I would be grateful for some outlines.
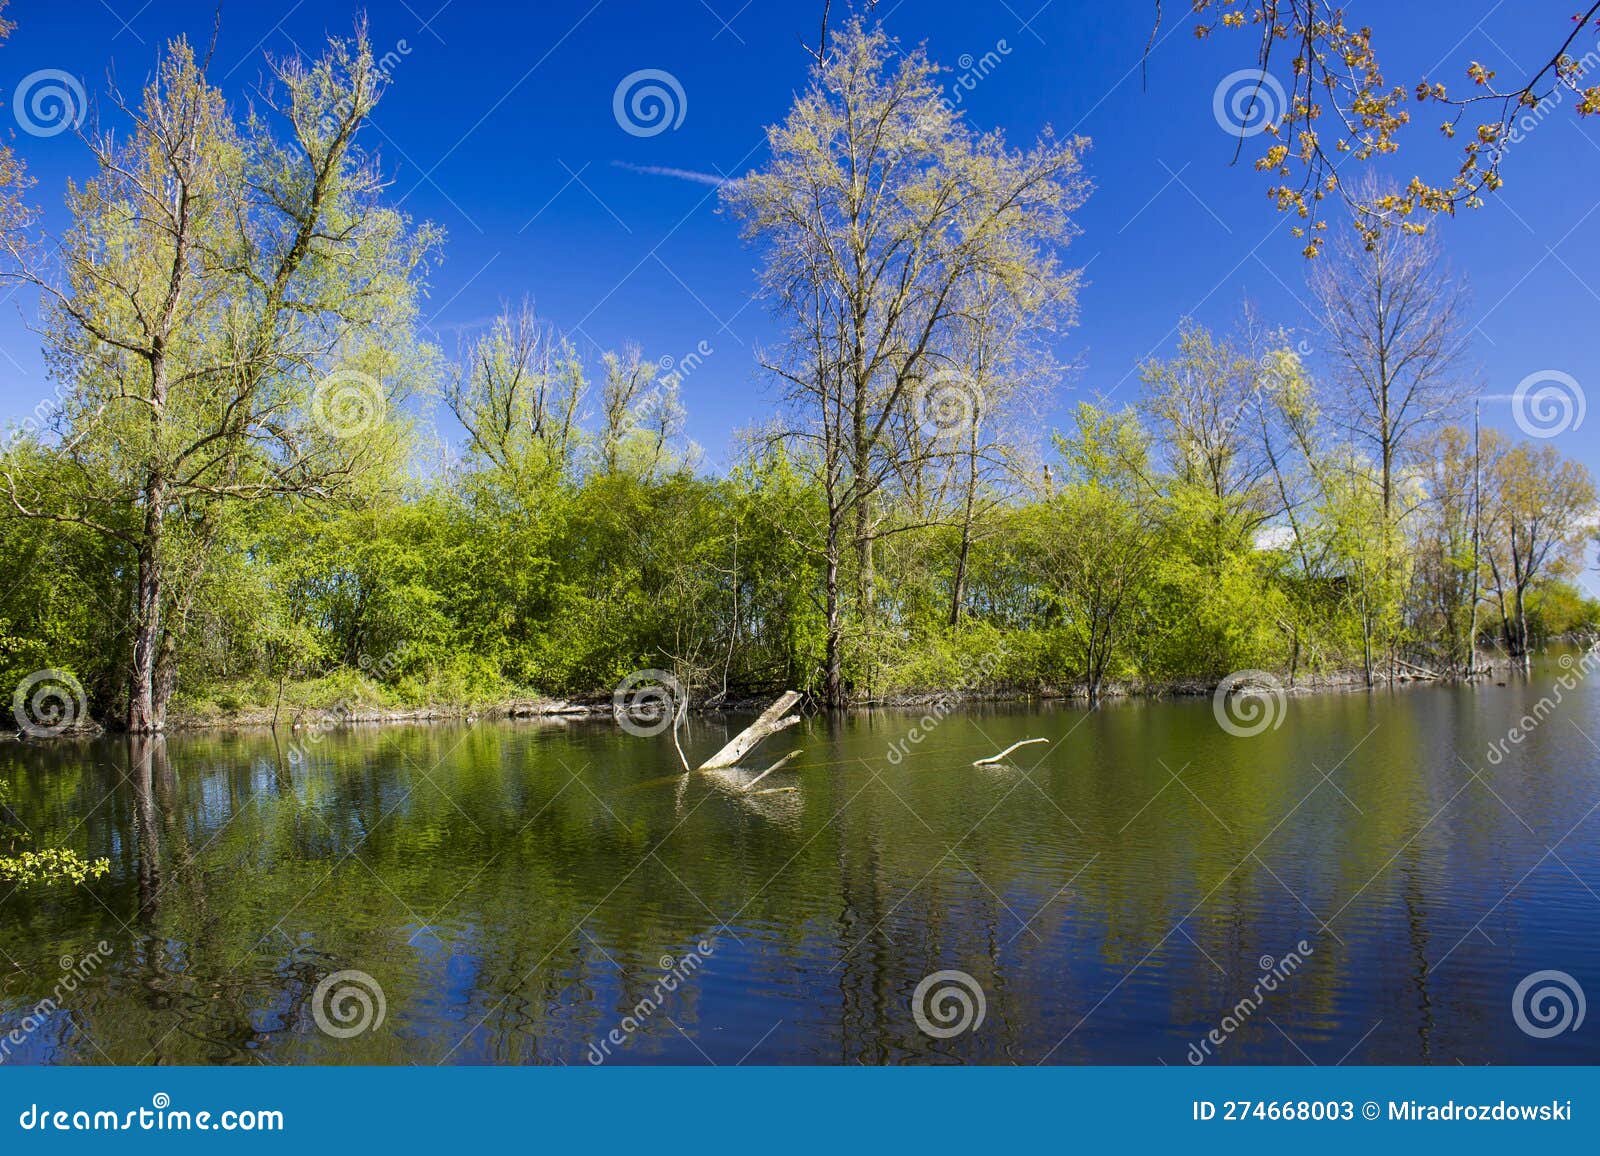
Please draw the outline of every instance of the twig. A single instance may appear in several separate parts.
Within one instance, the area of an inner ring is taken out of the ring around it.
[[[1041,737],[1022,740],[1013,744],[997,754],[974,762],[972,766],[981,766],[997,764],[1005,760],[1007,756],[1021,747],[1029,745],[1048,742],[1050,740]]]

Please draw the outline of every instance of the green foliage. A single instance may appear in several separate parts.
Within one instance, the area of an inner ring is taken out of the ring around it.
[[[17,850],[17,844],[28,841],[30,835],[12,824],[9,805],[9,785],[0,780],[0,836],[9,835],[9,847],[0,856],[0,883],[19,885],[64,881],[79,885],[109,872],[109,861],[105,858],[87,860],[71,849],[52,847],[35,850]]]
[[[726,187],[728,202],[767,251],[766,285],[791,313],[787,350],[773,365],[796,421],[753,436],[748,458],[722,476],[706,476],[685,433],[679,382],[631,347],[589,360],[525,306],[498,319],[450,365],[419,336],[424,278],[441,235],[386,204],[384,177],[356,136],[381,91],[364,37],[278,66],[270,109],[232,110],[182,41],[171,46],[124,133],[96,139],[92,177],[70,189],[59,273],[26,243],[5,241],[10,276],[41,291],[58,405],[0,450],[0,693],[41,669],[72,671],[95,716],[159,730],[167,699],[200,720],[253,711],[470,707],[512,698],[604,694],[635,669],[669,668],[700,702],[793,686],[837,701],[949,691],[1076,691],[1213,679],[1237,669],[1362,670],[1371,681],[1413,660],[1464,670],[1495,609],[1512,654],[1529,638],[1595,630],[1598,608],[1566,584],[1593,529],[1593,482],[1552,448],[1509,447],[1415,417],[1402,445],[1387,428],[1374,454],[1371,412],[1343,412],[1343,435],[1324,428],[1321,394],[1280,332],[1222,340],[1186,319],[1172,358],[1140,366],[1146,396],[1125,410],[1082,403],[1045,467],[1026,438],[1001,436],[1006,401],[1043,376],[1035,332],[1072,321],[1080,279],[1058,262],[1087,189],[1076,139],[1014,149],[944,107],[933,62],[856,19],[773,135],[770,165]],[[420,467],[424,399],[465,434],[461,457],[433,472]],[[29,877],[86,879],[95,866],[49,849],[2,862]],[[929,433],[929,400],[965,375],[966,431]],[[1461,479],[1484,475],[1484,501]]]

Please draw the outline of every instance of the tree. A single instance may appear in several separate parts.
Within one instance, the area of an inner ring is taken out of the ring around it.
[[[484,334],[466,348],[445,385],[444,401],[469,436],[469,452],[482,463],[502,472],[513,483],[528,482],[547,475],[563,476],[573,467],[582,436],[578,423],[587,389],[579,357],[569,341],[538,320],[531,304],[526,299],[516,311],[503,310]]]
[[[1334,257],[1312,270],[1311,285],[1322,308],[1324,331],[1330,343],[1329,356],[1344,397],[1333,415],[1378,466],[1384,517],[1395,518],[1396,473],[1416,439],[1445,422],[1458,410],[1465,393],[1461,362],[1466,347],[1465,288],[1445,270],[1434,238],[1389,232],[1368,245],[1346,234],[1337,242]]]
[[[1121,648],[1127,645],[1142,597],[1147,594],[1157,561],[1154,550],[1155,524],[1146,481],[1148,472],[1146,435],[1131,412],[1109,413],[1083,402],[1077,409],[1077,430],[1069,437],[1058,436],[1057,445],[1066,463],[1065,484],[1048,506],[1047,556],[1053,572],[1048,582],[1084,678],[1091,707],[1096,705]]]
[[[907,453],[895,440],[896,420],[941,367],[940,347],[963,299],[960,288],[985,275],[1002,288],[1029,286],[1045,300],[1071,302],[1079,279],[1059,265],[1055,252],[1073,233],[1069,215],[1088,193],[1077,158],[1086,142],[1042,137],[1027,151],[1011,149],[998,133],[977,134],[945,106],[924,49],[901,54],[882,31],[857,17],[818,56],[809,87],[798,96],[785,122],[769,131],[770,159],[763,168],[727,186],[724,202],[743,220],[745,237],[764,249],[763,288],[791,321],[787,347],[766,366],[783,381],[804,422],[789,434],[809,450],[829,503],[821,550],[825,558],[829,623],[828,698],[844,701],[838,579],[845,540],[854,548],[857,618],[869,627],[875,607],[873,544],[886,531],[876,499]]]
[[[1592,533],[1596,512],[1596,490],[1589,472],[1579,463],[1563,459],[1552,445],[1535,448],[1526,442],[1512,445],[1485,466],[1492,496],[1485,509],[1486,553],[1509,655],[1525,664],[1529,655],[1527,596],[1530,587],[1546,576],[1558,576],[1578,565],[1585,540]]]
[[[393,454],[385,414],[403,384],[419,279],[439,235],[381,204],[382,176],[354,141],[383,86],[363,30],[350,42],[334,41],[316,63],[292,60],[272,65],[278,89],[267,101],[289,131],[285,140],[255,111],[238,124],[185,41],[171,44],[137,106],[111,97],[130,125],[127,135],[87,138],[97,173],[67,194],[73,225],[61,239],[6,237],[10,277],[41,291],[48,362],[66,391],[47,470],[27,473],[8,454],[2,474],[14,515],[85,527],[120,544],[134,573],[125,724],[135,734],[161,731],[177,680],[179,651],[200,579],[229,520],[254,502],[336,496]],[[56,277],[44,255],[53,247],[61,272]]]
[[[957,540],[954,572],[950,581],[949,626],[959,626],[966,600],[972,548],[982,522],[1004,496],[1014,491],[1013,481],[1028,447],[1028,436],[1022,424],[1033,400],[1062,369],[1043,350],[1047,339],[1075,321],[1073,299],[1049,296],[1048,285],[1027,281],[1006,285],[989,276],[978,276],[959,289],[961,296],[952,328],[944,383],[956,382],[955,421],[938,425],[938,411],[924,395],[912,410],[913,422],[933,408],[934,461],[954,488]]]
[[[1458,426],[1448,426],[1427,440],[1422,458],[1427,501],[1416,536],[1415,554],[1425,609],[1442,638],[1442,659],[1449,672],[1471,676],[1474,670],[1478,604],[1480,599],[1481,459],[1495,460],[1501,452],[1501,436],[1491,429],[1484,438]]]
[[[1254,28],[1258,37],[1257,74],[1234,94],[1241,137],[1265,132],[1266,147],[1254,166],[1279,181],[1269,191],[1280,210],[1294,212],[1304,223],[1293,234],[1307,239],[1306,256],[1315,258],[1322,249],[1326,222],[1319,219],[1322,201],[1337,193],[1345,198],[1363,243],[1376,243],[1385,232],[1422,233],[1427,216],[1481,206],[1482,195],[1502,186],[1502,165],[1519,120],[1571,94],[1579,117],[1600,113],[1600,84],[1587,84],[1593,52],[1580,59],[1572,55],[1582,37],[1600,27],[1600,1],[1573,16],[1565,37],[1552,37],[1553,51],[1525,70],[1522,83],[1500,88],[1494,71],[1474,60],[1466,70],[1469,95],[1459,96],[1435,78],[1423,76],[1412,90],[1387,84],[1379,61],[1372,27],[1348,25],[1339,0],[1191,0],[1200,39],[1222,29]],[[1417,104],[1439,105],[1445,118],[1438,128],[1446,139],[1455,139],[1469,111],[1482,115],[1466,128],[1459,169],[1444,182],[1414,175],[1402,189],[1352,188],[1336,174],[1341,158],[1365,161],[1396,152],[1411,115],[1407,102],[1413,95]],[[1290,87],[1287,93],[1270,69],[1286,53],[1291,54]],[[1157,0],[1153,46],[1163,12]]]
[[[1215,530],[1228,529],[1227,538],[1211,545],[1216,553],[1248,546],[1257,527],[1273,512],[1267,482],[1272,466],[1249,421],[1268,372],[1262,358],[1228,340],[1218,340],[1210,331],[1188,319],[1180,323],[1177,355],[1168,360],[1148,360],[1140,369],[1146,392],[1139,409],[1151,422],[1155,444],[1163,455],[1175,491],[1199,497]]]
[[[647,480],[675,466],[671,445],[683,435],[684,415],[676,382],[657,378],[657,363],[644,360],[638,347],[630,344],[621,351],[602,354],[603,378],[601,388],[602,425],[598,440],[600,468],[611,474],[625,469]]]

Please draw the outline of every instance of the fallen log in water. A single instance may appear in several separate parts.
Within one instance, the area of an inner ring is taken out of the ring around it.
[[[764,711],[754,722],[714,755],[699,765],[699,770],[704,771],[733,767],[762,741],[768,737],[798,723],[801,717],[797,715],[785,715],[786,711],[800,702],[802,695],[795,691],[787,691]]]
[[[972,766],[983,766],[996,764],[1002,762],[1014,751],[1024,746],[1048,742],[1048,738],[1031,738],[1017,742],[995,755],[975,761]]]

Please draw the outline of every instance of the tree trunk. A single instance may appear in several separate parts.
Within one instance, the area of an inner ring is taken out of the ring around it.
[[[953,628],[959,625],[965,594],[967,572],[970,552],[970,521],[963,525],[960,547],[958,553],[952,591],[949,625]]]
[[[964,599],[971,547],[973,515],[977,477],[976,431],[972,435],[973,444],[969,451],[969,471],[964,497],[960,544],[957,559],[952,591],[949,625],[953,628],[959,625]]]
[[[164,726],[164,699],[158,705],[156,669],[161,637],[162,576],[161,572],[162,506],[165,499],[165,486],[161,478],[153,478],[146,486],[144,498],[146,504],[144,534],[139,549],[128,706],[127,729],[132,734],[160,733]]]
[[[1524,589],[1520,584],[1514,591],[1514,605],[1516,646],[1512,655],[1518,659],[1525,670],[1530,664],[1529,636],[1525,606]]]
[[[842,631],[839,584],[839,554],[838,511],[830,511],[825,554],[826,671],[825,676],[825,697],[829,708],[839,708],[845,705],[842,672]]]
[[[715,754],[700,764],[698,769],[702,771],[733,767],[766,738],[799,722],[799,716],[784,713],[801,701],[802,695],[795,691],[787,691],[768,707],[755,721]]]

